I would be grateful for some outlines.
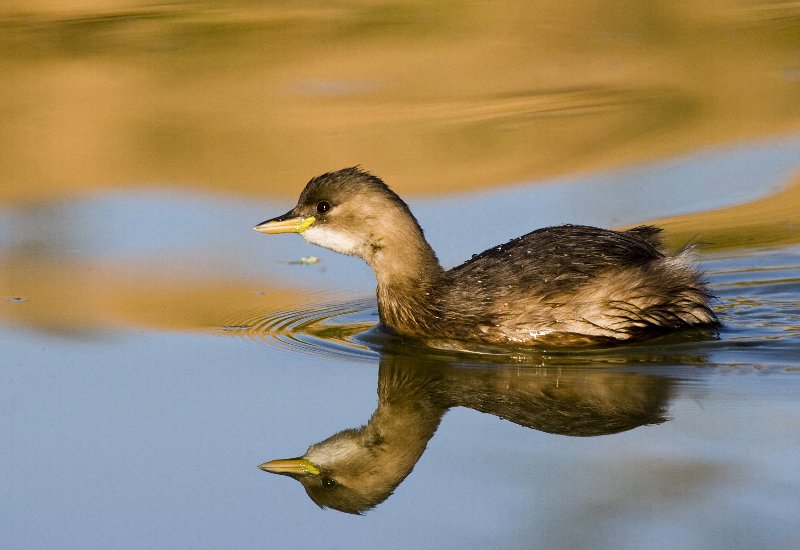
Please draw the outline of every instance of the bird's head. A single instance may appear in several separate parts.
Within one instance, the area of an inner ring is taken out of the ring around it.
[[[311,445],[302,457],[274,460],[261,464],[259,468],[268,472],[290,476],[300,482],[311,499],[322,508],[332,508],[346,513],[360,514],[383,502],[411,470],[404,465],[394,463],[391,454],[384,449],[382,438],[363,427],[342,431],[321,442]]]
[[[307,241],[340,253],[360,257],[372,265],[380,261],[379,257],[387,248],[397,257],[404,257],[416,253],[415,248],[421,248],[428,253],[422,230],[405,203],[380,179],[355,166],[321,175],[310,180],[302,192],[295,207],[287,213],[256,225],[255,230],[266,234],[299,233]]]

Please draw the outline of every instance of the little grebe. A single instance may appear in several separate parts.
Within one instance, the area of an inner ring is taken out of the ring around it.
[[[621,232],[585,226],[567,225],[539,229],[488,250],[447,271],[443,269],[408,206],[376,176],[354,167],[314,177],[306,186],[292,211],[257,225],[254,229],[267,234],[300,233],[307,241],[341,253],[361,257],[373,269],[377,282],[377,301],[381,322],[398,334],[424,338],[441,338],[518,346],[598,344],[640,340],[691,327],[714,329],[720,324],[708,304],[710,295],[699,271],[691,264],[689,247],[673,255],[666,255],[656,227],[643,226]]]

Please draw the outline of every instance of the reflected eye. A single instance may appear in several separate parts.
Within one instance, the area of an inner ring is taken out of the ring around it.
[[[331,205],[328,201],[324,200],[322,200],[317,203],[316,208],[316,209],[319,214],[323,214],[327,212],[331,209]]]
[[[327,477],[323,477],[320,481],[322,488],[326,490],[331,490],[335,488],[337,484],[332,478]]]

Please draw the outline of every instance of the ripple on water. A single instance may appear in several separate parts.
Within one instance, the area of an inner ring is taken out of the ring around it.
[[[346,358],[367,359],[373,362],[378,355],[356,337],[373,328],[378,322],[378,315],[374,298],[346,299],[331,300],[331,296],[317,296],[319,303],[295,309],[265,311],[261,309],[250,312],[223,327],[223,332],[271,345],[287,351]]]
[[[723,340],[734,341],[761,341],[773,345],[779,340],[791,346],[796,346],[800,337],[800,249],[790,248],[781,250],[751,251],[735,257],[722,257],[709,262],[709,276],[713,291],[722,301],[718,308],[724,326]]]

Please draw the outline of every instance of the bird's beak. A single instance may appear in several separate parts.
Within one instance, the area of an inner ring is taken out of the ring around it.
[[[314,216],[306,217],[298,216],[291,211],[283,215],[263,222],[255,226],[253,230],[263,233],[269,234],[292,233],[301,233],[310,227],[316,220]]]
[[[306,459],[300,458],[293,458],[291,459],[283,459],[273,460],[259,465],[259,469],[272,473],[290,475],[301,475],[305,474],[320,475],[319,469]]]

